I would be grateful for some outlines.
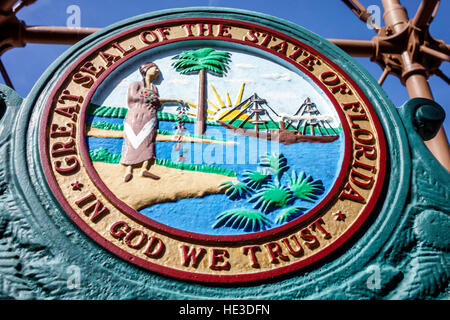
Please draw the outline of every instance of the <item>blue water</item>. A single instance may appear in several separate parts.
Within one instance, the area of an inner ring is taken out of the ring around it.
[[[209,164],[235,171],[239,180],[244,170],[257,170],[260,156],[271,152],[276,153],[282,153],[286,156],[290,170],[286,173],[291,175],[292,169],[298,173],[303,171],[314,179],[318,179],[322,181],[325,190],[313,203],[297,199],[289,205],[307,208],[303,214],[315,206],[325,197],[332,186],[340,170],[344,147],[343,136],[331,143],[300,143],[287,146],[269,141],[234,134],[220,126],[208,126],[206,135],[221,139],[239,142],[238,145],[204,144],[200,143],[182,143],[182,150],[187,163]],[[172,227],[191,232],[214,235],[231,235],[248,233],[242,230],[237,230],[225,227],[213,228],[217,215],[227,210],[242,208],[253,209],[254,204],[244,200],[234,201],[229,199],[223,193],[199,198],[183,199],[173,202],[161,203],[142,209],[140,213],[154,220]],[[124,139],[87,137],[88,150],[94,150],[100,147],[104,147],[112,153],[121,153]],[[156,153],[158,158],[178,161],[179,151],[174,149],[176,142],[156,142]],[[271,228],[279,226],[274,223],[276,217],[283,208],[267,213],[266,217],[273,221]],[[160,121],[159,129],[173,131],[174,122]],[[185,126],[188,132],[192,134],[194,130],[194,124],[188,122]],[[108,118],[96,117],[95,121],[106,120],[118,121]],[[286,186],[288,178],[284,176],[281,182]]]

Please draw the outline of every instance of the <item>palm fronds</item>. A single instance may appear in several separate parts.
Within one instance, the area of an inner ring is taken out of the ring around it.
[[[314,180],[311,176],[307,176],[303,171],[297,177],[297,173],[293,170],[289,180],[289,187],[293,192],[296,197],[304,200],[314,202],[319,194],[323,193],[324,189],[323,184],[321,180]]]
[[[229,199],[234,200],[238,200],[247,198],[247,196],[253,193],[253,190],[246,185],[240,182],[227,181],[225,182],[220,184],[220,188],[221,190],[225,190],[225,194]]]
[[[255,202],[254,207],[256,209],[260,209],[261,211],[266,213],[270,211],[275,207],[284,207],[288,205],[294,198],[292,191],[288,188],[277,183],[269,183],[255,193],[249,200],[249,202]]]
[[[177,55],[172,59],[177,60],[171,65],[182,74],[186,74],[196,72],[202,70],[208,70],[217,74],[222,75],[226,73],[227,69],[227,65],[230,61],[230,53],[223,51],[217,51],[211,48],[202,48],[195,50],[187,50]]]
[[[275,154],[271,153],[273,154],[269,154],[260,157],[260,165],[263,166],[268,167],[274,172],[279,182],[284,172],[288,171],[289,170],[289,166],[287,164],[287,158],[282,154]]]
[[[246,184],[249,187],[253,189],[259,189],[262,185],[271,180],[272,176],[272,174],[267,170],[251,171],[253,170],[246,170],[242,175],[243,177],[242,182]]]
[[[217,220],[213,227],[214,228],[218,228],[223,226],[228,227],[235,229],[241,229],[253,232],[262,230],[266,229],[271,226],[271,221],[258,211],[247,209],[232,209],[224,212],[217,216]]]
[[[275,220],[275,223],[280,224],[284,224],[282,223],[288,222],[300,216],[305,212],[306,208],[302,207],[295,206],[287,208],[286,208],[281,211],[278,215]]]

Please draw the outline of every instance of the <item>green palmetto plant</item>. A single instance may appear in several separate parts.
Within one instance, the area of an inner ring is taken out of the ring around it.
[[[229,210],[220,214],[216,218],[216,222],[213,228],[228,227],[255,232],[271,226],[272,222],[271,218],[264,216],[279,210],[273,222],[280,225],[296,219],[306,213],[308,209],[294,204],[297,198],[304,201],[314,202],[318,199],[318,195],[322,194],[325,190],[323,183],[320,179],[315,180],[310,176],[301,171],[298,175],[294,169],[289,175],[287,172],[290,168],[288,164],[288,159],[283,154],[277,153],[272,153],[260,157],[260,167],[255,171],[246,169],[242,175],[242,181],[228,181],[221,184],[220,188],[230,200],[236,201],[246,199],[249,203],[253,203],[254,210],[244,208]],[[287,180],[283,178],[287,176]]]
[[[248,198],[246,197],[254,192],[251,188],[244,184],[240,182],[227,181],[225,182],[220,184],[220,189],[225,192],[226,195],[229,199],[234,200],[238,200]]]
[[[221,76],[227,73],[227,66],[230,61],[231,54],[228,52],[215,50],[211,48],[201,48],[196,50],[187,50],[177,55],[172,59],[177,60],[173,63],[173,67],[182,74],[199,73],[199,92],[196,129],[195,134],[204,134],[206,130],[205,103],[205,94],[206,88],[205,84],[207,71]]]
[[[296,206],[292,206],[284,209],[278,214],[275,220],[275,223],[280,224],[290,221],[296,218],[301,215],[305,212],[306,208]]]
[[[242,175],[243,177],[242,182],[246,184],[249,187],[253,189],[258,189],[263,185],[268,182],[272,179],[272,174],[269,170],[265,170],[264,169],[256,171],[250,170],[245,170],[245,171]]]
[[[275,183],[271,182],[265,185],[252,196],[249,200],[249,202],[254,202],[254,208],[260,210],[265,213],[269,212],[276,207],[285,207],[295,199],[292,192],[288,187]]]
[[[226,211],[217,216],[217,220],[213,227],[214,228],[218,228],[223,226],[228,227],[235,229],[242,229],[246,231],[254,231],[252,232],[263,230],[271,226],[271,221],[259,212],[254,210],[241,208],[239,209],[234,209]]]
[[[298,175],[295,171],[292,171],[291,176],[289,176],[289,187],[293,192],[296,197],[304,200],[312,202],[316,200],[318,195],[324,192],[324,187],[322,181],[318,180],[314,180],[311,176],[309,176],[302,172]]]
[[[273,154],[268,154],[260,157],[260,165],[266,167],[271,170],[274,173],[277,180],[279,183],[281,180],[281,178],[286,171],[289,170],[289,166],[287,164],[287,158],[282,154],[277,154],[271,153]]]

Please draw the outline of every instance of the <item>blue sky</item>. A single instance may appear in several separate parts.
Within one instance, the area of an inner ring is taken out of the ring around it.
[[[201,6],[227,7],[257,11],[288,20],[304,27],[326,38],[371,39],[375,34],[373,30],[369,30],[341,1],[329,0],[323,1],[287,0],[268,1],[254,0],[174,0],[154,1],[144,0],[130,1],[108,0],[100,1],[84,0],[80,1],[70,0],[38,0],[35,4],[24,8],[18,13],[18,18],[25,21],[27,25],[56,25],[65,26],[69,15],[66,11],[70,5],[78,5],[81,10],[81,27],[104,27],[121,20],[144,13],[164,9]],[[25,97],[39,77],[52,62],[70,46],[63,45],[51,45],[29,44],[25,47],[9,50],[3,55],[2,59],[16,89],[21,96]],[[431,33],[436,39],[440,39],[450,43],[449,35],[450,23],[447,16],[450,12],[450,1],[441,1],[440,7],[431,29]],[[397,77],[389,76],[382,86],[396,106],[402,105],[408,98],[407,92]],[[429,79],[435,100],[450,114],[450,93],[449,86],[440,78],[433,76]],[[372,62],[367,58],[357,58],[358,62],[362,64],[377,80],[382,71],[378,65]],[[409,15],[413,16],[420,2],[419,0],[403,0],[402,4],[407,8]],[[365,6],[376,5],[381,6],[381,0],[362,1]],[[444,63],[440,68],[450,77],[450,68],[449,63]],[[450,129],[450,116],[445,120],[445,127],[448,137]]]

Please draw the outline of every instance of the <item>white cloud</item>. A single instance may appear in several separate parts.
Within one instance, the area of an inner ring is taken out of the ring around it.
[[[245,69],[253,69],[258,68],[254,65],[248,64],[236,64],[237,69],[238,68]]]
[[[273,73],[269,74],[263,74],[262,77],[268,79],[276,80],[287,81],[291,81],[292,79],[292,77],[288,74]]]
[[[242,79],[228,79],[226,78],[222,80],[223,82],[234,83],[240,83],[240,84],[244,83],[248,84],[256,82],[253,80],[246,79],[248,80]]]

